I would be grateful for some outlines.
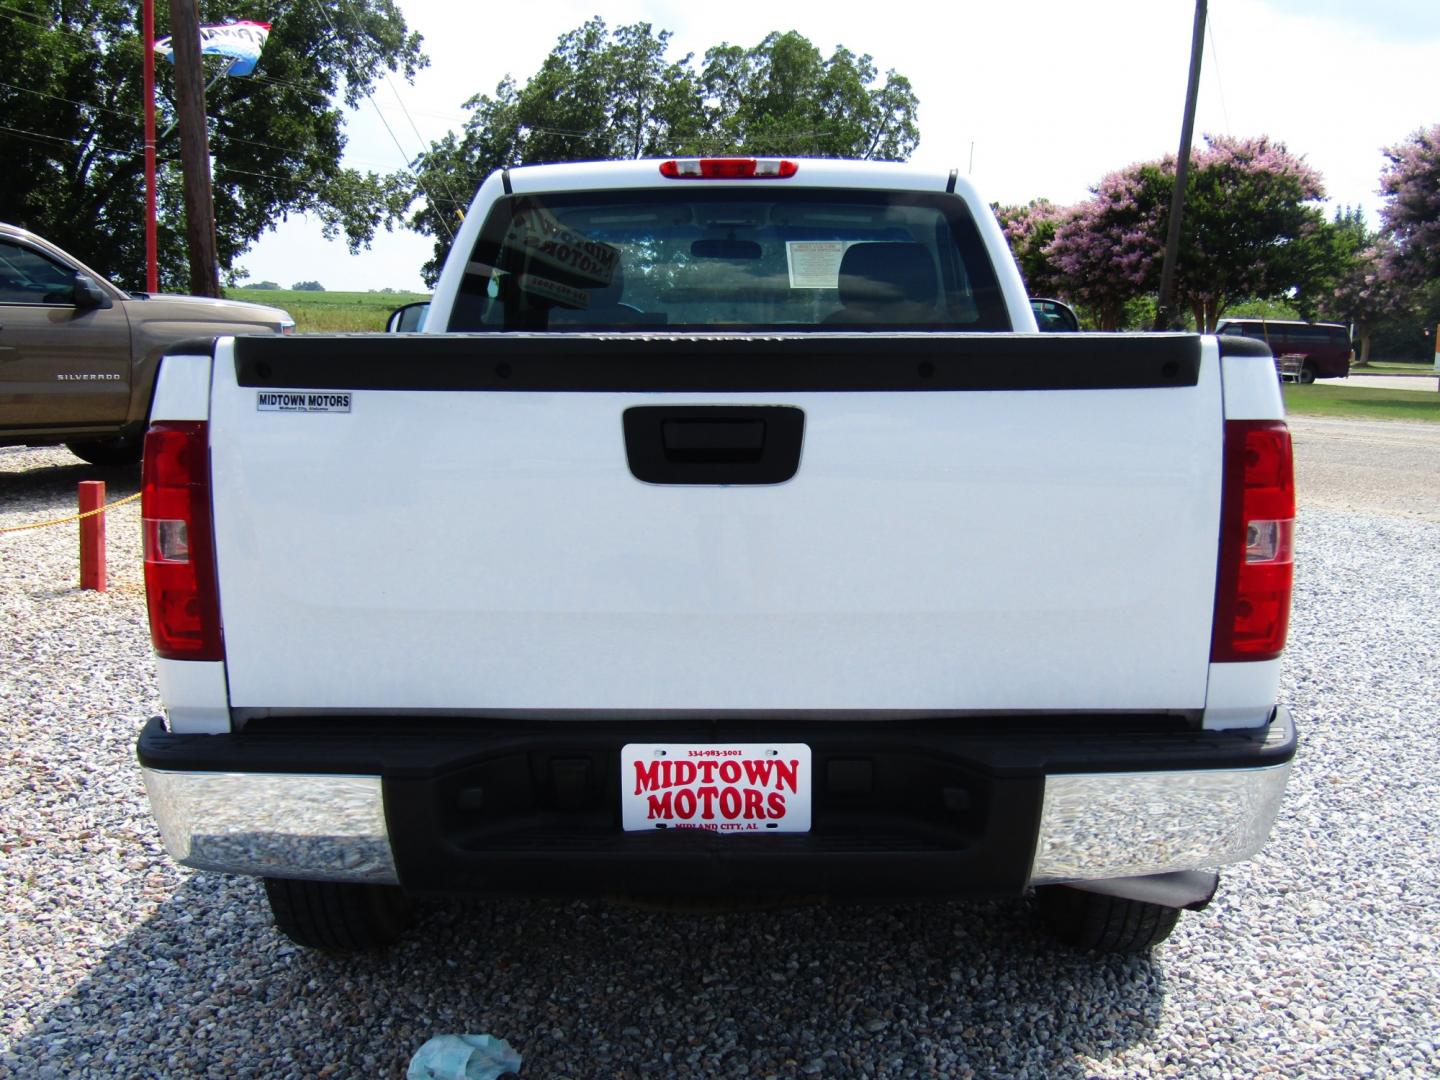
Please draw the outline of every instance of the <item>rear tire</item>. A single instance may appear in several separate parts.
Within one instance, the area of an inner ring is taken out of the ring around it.
[[[337,952],[347,952],[381,948],[395,943],[411,920],[411,905],[402,890],[395,886],[265,878],[264,884],[276,927],[295,943],[302,946]]]
[[[1041,915],[1053,935],[1063,943],[1082,950],[1113,953],[1142,953],[1165,940],[1177,924],[1181,909],[1058,886],[1048,886],[1037,889],[1036,897]]]
[[[1302,366],[1298,376],[1298,381],[1302,384],[1312,384],[1316,381],[1317,375],[1316,367],[1311,363],[1307,361]]]
[[[116,436],[108,438],[67,442],[65,447],[74,455],[91,464],[99,466],[130,466],[140,463],[143,449],[143,438],[139,436]]]

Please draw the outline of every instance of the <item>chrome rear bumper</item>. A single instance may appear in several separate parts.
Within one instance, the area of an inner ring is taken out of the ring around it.
[[[1262,847],[1277,816],[1290,768],[1287,764],[1257,769],[1047,776],[1040,835],[1031,877],[1032,884],[1147,875],[1223,865],[1244,860]]]
[[[1278,814],[1296,741],[1289,711],[1280,708],[1265,733],[1251,733],[1241,751],[1235,733],[1217,733],[1180,761],[1191,768],[1117,769],[1109,756],[1106,771],[1010,771],[1010,801],[993,805],[978,822],[972,840],[911,845],[904,839],[882,842],[867,831],[867,817],[853,814],[773,846],[729,838],[712,850],[647,834],[621,834],[606,813],[605,783],[591,785],[593,837],[531,847],[523,842],[462,853],[427,826],[433,792],[402,784],[388,790],[399,803],[388,808],[381,776],[356,774],[383,759],[376,754],[346,773],[261,771],[272,768],[326,768],[326,745],[283,760],[270,754],[248,764],[255,771],[238,771],[229,736],[171,736],[154,723],[141,738],[142,771],[165,845],[177,862],[199,869],[263,876],[399,884],[398,863],[431,875],[422,887],[488,888],[491,879],[523,892],[530,875],[544,875],[551,891],[622,880],[616,866],[658,871],[672,880],[686,858],[698,869],[725,862],[773,876],[791,873],[845,891],[883,865],[898,876],[885,879],[897,891],[1016,891],[1029,885],[1135,877],[1221,866],[1247,858],[1262,846]],[[510,808],[488,797],[472,822],[503,821]],[[165,769],[163,750],[174,740],[186,756]],[[873,741],[877,776],[893,759]],[[431,865],[449,851],[461,860],[435,871]],[[386,814],[409,830],[398,840]],[[213,769],[185,768],[200,755]],[[982,882],[984,873],[1003,863],[1007,869]],[[610,751],[599,751],[591,761],[609,761]],[[514,777],[497,763],[498,778]],[[1217,765],[1198,768],[1208,755]]]
[[[377,776],[163,771],[141,767],[150,800],[167,852],[180,863],[193,868],[251,875],[392,884],[398,882],[385,819],[381,779]]]

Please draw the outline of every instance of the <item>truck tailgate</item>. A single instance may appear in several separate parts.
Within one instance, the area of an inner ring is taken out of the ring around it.
[[[1197,710],[1204,707],[1215,582],[1224,423],[1214,342],[1193,337],[945,335],[933,334],[707,338],[501,335],[247,340],[220,343],[214,365],[210,434],[220,600],[232,707],[275,710],[599,713],[876,711],[904,713]],[[804,413],[798,469],[782,483],[643,482],[631,472],[623,414],[641,407],[788,406]]]

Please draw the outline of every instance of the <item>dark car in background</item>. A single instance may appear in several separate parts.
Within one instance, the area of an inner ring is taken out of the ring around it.
[[[1275,357],[1294,356],[1302,358],[1298,373],[1299,382],[1310,383],[1319,378],[1345,378],[1349,373],[1352,348],[1348,327],[1340,324],[1246,318],[1221,319],[1216,328],[1216,334],[1255,338],[1266,343]]]

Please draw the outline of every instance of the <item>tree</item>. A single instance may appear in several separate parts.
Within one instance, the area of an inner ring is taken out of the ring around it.
[[[325,288],[319,281],[313,280],[294,282],[291,287],[292,291],[324,292]]]
[[[1360,208],[1337,208],[1331,228],[1331,238],[1337,260],[1341,266],[1330,294],[1320,305],[1318,315],[1328,320],[1352,324],[1359,347],[1358,363],[1369,362],[1374,331],[1386,318],[1402,313],[1410,294],[1396,279],[1390,268],[1391,246],[1390,240],[1369,231]]]
[[[1206,135],[1206,146],[1193,154],[1188,175],[1175,294],[1191,310],[1197,327],[1210,332],[1230,305],[1244,299],[1286,298],[1303,311],[1313,310],[1332,286],[1341,268],[1319,204],[1324,192],[1318,172],[1266,136],[1246,139]],[[1104,178],[1089,199],[1061,223],[1048,250],[1066,294],[1097,311],[1102,328],[1117,327],[1128,302],[1158,289],[1176,162],[1170,155],[1154,161],[1132,165]]]
[[[654,155],[694,138],[704,124],[699,87],[688,55],[675,63],[664,60],[671,34],[641,22],[609,32],[603,20],[596,18],[562,35],[537,72],[522,86],[507,75],[491,95],[477,94],[463,104],[470,114],[460,135],[449,133],[415,160],[416,182],[410,194],[422,202],[409,221],[412,228],[436,238],[435,256],[421,269],[427,283],[434,284],[468,201],[485,176],[500,168],[537,162],[615,159]]]
[[[1053,260],[1050,249],[1060,225],[1074,210],[1057,206],[1048,200],[1036,199],[1023,206],[992,206],[995,212],[1031,296],[1051,296],[1064,291],[1060,273]]]
[[[1328,292],[1339,269],[1320,205],[1325,193],[1319,172],[1269,137],[1204,136],[1207,146],[1195,154],[1187,184],[1176,292],[1190,306],[1197,326],[1210,333],[1231,303],[1247,298],[1290,298],[1307,317]],[[1163,184],[1173,183],[1173,164]],[[1168,222],[1168,204],[1162,217]]]
[[[245,284],[239,288],[251,290],[280,290],[282,287],[279,283],[268,280],[255,282]]]
[[[404,210],[406,180],[342,168],[343,104],[354,108],[386,69],[411,77],[425,63],[418,36],[410,32],[393,0],[325,0],[293,6],[272,0],[206,0],[201,21],[211,23],[244,18],[273,23],[271,33],[254,75],[217,80],[207,94],[219,260],[225,272],[261,234],[291,213],[316,213],[327,236],[344,235],[355,251]],[[39,232],[131,288],[144,281],[142,57],[138,5],[114,0],[16,0],[6,6],[7,25],[0,37],[0,116],[0,217]],[[173,288],[186,280],[177,137],[173,131],[173,73],[163,60],[156,60],[160,266],[162,282]],[[167,34],[168,10],[158,4],[157,36]]]
[[[1091,311],[1100,330],[1120,329],[1127,305],[1157,288],[1165,234],[1158,193],[1147,166],[1134,165],[1103,177],[1090,199],[1068,212],[1060,222],[1046,251],[1056,270],[1060,293]]]
[[[871,57],[838,47],[827,60],[806,37],[792,31],[770,34],[752,49],[723,44],[707,51],[701,81],[706,103],[706,128],[692,149],[700,152],[905,160],[918,144],[919,134],[915,119],[917,103],[908,79],[891,70],[883,84],[875,85],[879,75]]]
[[[1385,263],[1396,278],[1416,287],[1427,286],[1440,276],[1440,124],[1414,132],[1405,142],[1383,150],[1388,162],[1380,175],[1380,192],[1388,199],[1381,211],[1382,231],[1393,244]]]
[[[421,271],[428,284],[435,282],[467,203],[483,178],[499,168],[534,163],[723,153],[780,154],[904,159],[919,142],[915,114],[918,104],[908,81],[891,71],[881,85],[871,58],[838,47],[827,60],[799,33],[772,34],[751,49],[725,44],[710,49],[698,71],[692,55],[667,60],[671,34],[642,22],[610,30],[596,17],[562,36],[537,72],[522,84],[507,75],[490,94],[478,94],[463,104],[470,114],[460,134],[452,133],[434,143],[415,162],[417,180],[409,195],[419,202],[409,225],[435,238],[435,255]]]

